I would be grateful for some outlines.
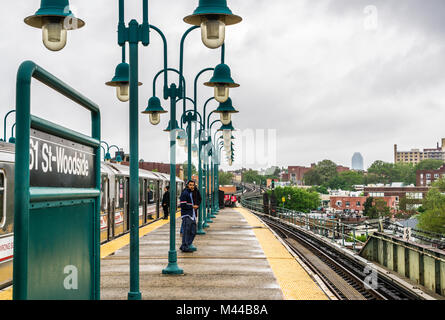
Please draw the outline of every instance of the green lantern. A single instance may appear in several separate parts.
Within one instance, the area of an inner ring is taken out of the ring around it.
[[[106,83],[107,86],[116,87],[117,98],[121,101],[125,102],[129,101],[130,96],[129,89],[129,73],[130,68],[129,64],[124,62],[117,65],[115,71],[115,75],[112,80]],[[140,87],[142,84],[140,81],[138,84]]]
[[[121,163],[122,162],[122,158],[120,154],[119,153],[116,157],[116,161],[117,163]]]
[[[147,109],[141,113],[145,114],[149,114],[149,119],[151,124],[154,125],[158,125],[160,122],[160,115],[164,113],[168,113],[161,107],[161,104],[160,99],[154,96],[149,99]]]
[[[105,161],[110,161],[111,160],[111,156],[109,152],[107,152],[104,158]]]
[[[190,15],[184,18],[184,21],[189,24],[200,26],[201,30],[202,40],[205,46],[212,49],[220,47],[225,42],[225,26],[236,24],[242,21],[242,18],[233,14],[231,10],[228,8],[226,0],[200,0],[198,8]]]
[[[184,129],[179,129],[181,130],[178,130],[177,138],[179,146],[182,147],[188,147],[186,146],[187,140],[187,134]],[[187,154],[187,151],[186,152]]]
[[[67,30],[79,29],[85,25],[84,21],[75,17],[69,7],[69,0],[42,0],[40,8],[35,14],[24,19],[25,23],[33,27],[42,29],[43,42],[46,48],[52,51],[58,51],[64,48],[67,41]]]
[[[215,98],[218,102],[223,103],[227,101],[229,97],[229,89],[239,87],[240,85],[236,83],[233,79],[231,75],[231,71],[228,65],[224,64],[220,64],[215,67],[213,76],[209,82],[204,83],[205,86],[214,87],[215,92],[214,95]]]
[[[231,118],[232,114],[240,112],[233,107],[231,98],[228,98],[226,102],[220,104],[220,105],[215,111],[215,113],[219,113],[220,115],[220,119],[223,125],[227,125],[231,123]]]

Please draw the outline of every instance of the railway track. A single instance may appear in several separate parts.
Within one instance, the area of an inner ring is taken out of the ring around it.
[[[420,299],[417,295],[384,275],[379,273],[375,273],[376,276],[377,286],[365,286],[365,279],[370,276],[370,270],[367,270],[365,264],[352,258],[328,245],[315,237],[274,219],[257,214],[257,216],[280,236],[283,240],[300,259],[304,261],[311,270],[320,277],[324,283],[335,296],[340,300],[416,300]]]

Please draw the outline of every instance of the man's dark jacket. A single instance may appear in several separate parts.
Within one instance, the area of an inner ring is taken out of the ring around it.
[[[193,205],[192,201],[193,193],[189,188],[185,188],[181,194],[180,198],[181,216],[187,216],[193,217]]]
[[[162,200],[162,206],[165,207],[165,206],[169,207],[170,205],[170,191],[168,191],[164,193]]]

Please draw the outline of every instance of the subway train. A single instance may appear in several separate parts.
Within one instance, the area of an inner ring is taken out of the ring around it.
[[[100,238],[101,244],[108,242],[129,232],[129,167],[113,163],[101,162],[101,199],[100,222]],[[0,289],[10,285],[12,281],[14,206],[14,176],[15,144],[0,142]],[[142,227],[164,217],[161,204],[164,187],[170,184],[170,175],[161,173],[148,171],[140,169],[139,174],[140,179],[139,190],[139,225]],[[184,182],[178,177],[176,181],[177,199],[178,204],[180,194],[184,187]]]

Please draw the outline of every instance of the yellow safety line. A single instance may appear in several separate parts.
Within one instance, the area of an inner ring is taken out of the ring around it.
[[[303,268],[269,229],[265,228],[252,229],[261,246],[286,300],[328,300],[328,298],[312,279]],[[260,220],[246,209],[242,208],[236,208],[252,227],[262,227],[264,226]]]
[[[102,245],[101,248],[101,259],[106,257],[120,249],[129,244],[130,237],[129,233],[125,235],[120,237],[116,239]],[[139,237],[142,237],[151,232],[163,226],[168,223],[169,223],[170,219],[166,220],[161,219],[144,227],[139,229]],[[176,218],[180,217],[180,212],[176,213]]]
[[[2,291],[0,291],[0,300],[12,300],[12,287],[9,288]]]

